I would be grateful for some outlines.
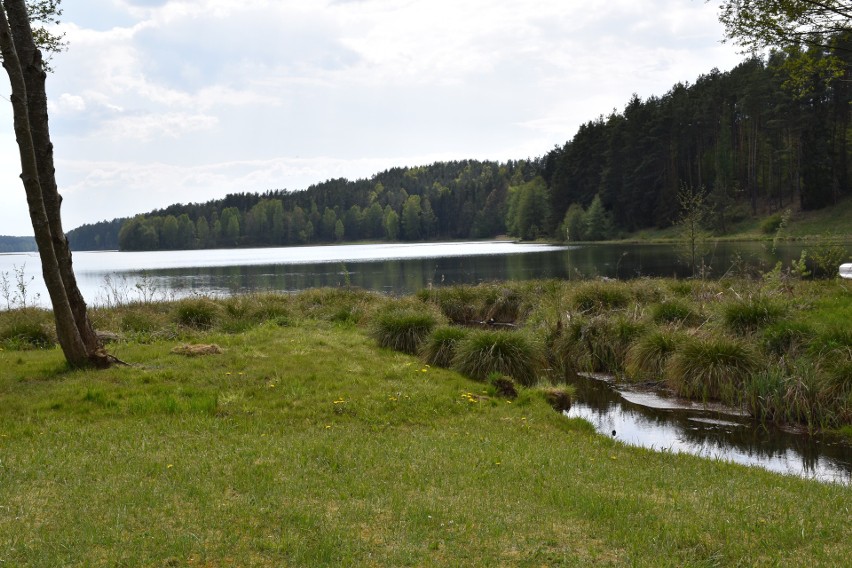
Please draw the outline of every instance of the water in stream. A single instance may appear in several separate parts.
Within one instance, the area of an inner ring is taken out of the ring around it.
[[[577,396],[566,416],[587,419],[600,432],[629,444],[665,451],[692,453],[704,457],[725,460],[765,468],[769,470],[822,481],[852,484],[852,446],[843,440],[791,432],[768,426],[762,426],[735,410],[666,397],[652,390],[613,383],[607,376],[578,377],[576,384]]]

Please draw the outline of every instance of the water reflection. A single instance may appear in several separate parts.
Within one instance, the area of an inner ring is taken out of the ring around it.
[[[627,443],[663,451],[684,452],[701,456],[761,467],[777,472],[821,480],[848,484],[852,483],[852,447],[838,439],[822,438],[789,432],[774,427],[755,423],[745,416],[719,407],[707,406],[665,397],[652,392],[620,385],[612,385],[598,378],[579,377],[576,383],[578,400],[566,414],[570,417],[584,418],[592,423],[598,431]]]
[[[373,260],[311,262],[219,265],[147,269],[143,272],[153,285],[180,295],[192,292],[227,294],[269,290],[289,292],[324,286],[334,287],[351,285],[366,289],[399,293],[412,293],[431,285],[474,284],[493,281],[522,281],[534,279],[569,279],[598,276],[625,279],[643,276],[686,277],[692,274],[676,245],[591,245],[564,247],[543,246],[516,255],[510,251],[492,254],[487,244],[471,243],[467,255],[421,258],[377,258]],[[711,250],[705,261],[719,276],[734,266],[744,266],[751,270],[768,270],[779,260],[788,265],[791,259],[797,259],[801,251],[801,245],[787,244],[772,252],[760,243],[722,243]],[[80,277],[88,287],[103,281],[105,265],[95,270],[82,272]],[[125,270],[116,272],[131,280],[142,277],[143,271]],[[214,251],[197,251],[202,256]]]
[[[195,293],[223,295],[259,291],[292,292],[316,287],[353,285],[364,289],[402,293],[412,293],[430,285],[474,284],[493,281],[518,281],[553,278],[566,280],[601,276],[627,280],[641,276],[684,278],[692,275],[681,246],[662,244],[618,244],[555,246],[490,241],[486,242],[355,245],[315,247],[186,251],[164,251],[153,253],[75,252],[74,261],[78,282],[87,301],[97,304],[104,294],[106,279],[122,284],[132,297],[139,282],[169,298]],[[760,242],[715,243],[703,258],[711,277],[723,275],[734,267],[751,271],[768,271],[780,260],[786,267],[800,255],[803,245],[783,242],[776,250]],[[12,274],[14,267],[26,266],[27,278],[33,277],[31,295],[39,294],[44,305],[48,297],[42,283],[38,256],[34,254],[0,255],[0,273]]]

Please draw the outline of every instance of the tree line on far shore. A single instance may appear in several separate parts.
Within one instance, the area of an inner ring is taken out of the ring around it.
[[[722,235],[737,221],[793,207],[808,210],[832,206],[849,193],[849,119],[852,84],[848,72],[852,43],[836,38],[831,49],[773,51],[765,57],[750,57],[729,72],[710,71],[692,84],[678,83],[662,96],[642,99],[635,94],[623,109],[583,124],[571,140],[538,158],[501,162],[466,160],[390,169],[363,180],[332,179],[300,191],[273,190],[262,193],[237,193],[201,204],[180,204],[127,219],[117,219],[79,227],[67,235],[74,249],[152,250],[285,245],[358,241],[413,241],[447,239],[487,238],[505,234],[524,239],[601,240],[636,230],[672,226],[679,218],[678,194],[684,187],[705,197],[707,229]],[[843,61],[842,71],[813,63],[830,54]]]

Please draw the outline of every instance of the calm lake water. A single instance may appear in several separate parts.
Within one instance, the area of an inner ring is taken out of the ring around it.
[[[688,277],[691,273],[683,248],[673,245],[624,244],[565,246],[488,241],[480,242],[351,245],[277,248],[141,252],[74,252],[74,266],[82,293],[90,304],[106,304],[123,294],[125,300],[134,300],[145,294],[161,299],[182,297],[194,294],[225,295],[258,291],[292,292],[315,287],[352,285],[366,289],[408,294],[430,285],[475,284],[480,282],[550,278],[568,279],[597,276],[625,279],[643,276]],[[775,251],[760,243],[722,243],[709,247],[705,260],[710,269],[710,276],[720,276],[735,266],[768,271],[779,259],[787,265],[800,254],[803,245],[785,243]],[[47,295],[41,279],[39,258],[36,253],[0,254],[0,272],[14,288],[16,269],[24,269],[29,303],[47,305]],[[4,298],[0,296],[0,309],[6,308]]]
[[[597,276],[626,279],[643,276],[686,277],[692,275],[683,248],[673,245],[627,244],[560,246],[493,241],[478,242],[355,245],[308,247],[147,252],[74,252],[74,265],[81,291],[90,304],[101,305],[146,299],[171,299],[196,294],[220,296],[259,291],[293,292],[315,287],[352,285],[371,290],[396,293],[411,293],[428,286],[549,278],[570,279]],[[852,446],[768,429],[743,419],[698,409],[666,402],[651,393],[636,394],[595,382],[581,386],[580,397],[569,412],[592,422],[602,432],[631,443],[668,451],[687,451],[708,457],[732,460],[817,479],[848,483],[852,474]],[[780,260],[786,266],[800,255],[803,245],[786,243],[774,251],[760,243],[722,243],[709,247],[703,262],[710,267],[710,277],[721,276],[731,269],[768,271]],[[15,294],[16,272],[22,269],[28,305],[47,305],[48,298],[41,279],[39,258],[36,253],[0,254],[0,271]],[[0,310],[7,307],[0,288]]]
[[[639,387],[614,383],[611,378],[602,375],[577,378],[577,400],[565,415],[585,419],[592,423],[598,432],[629,444],[665,451],[689,453],[711,459],[719,459],[764,468],[776,472],[829,482],[848,484],[852,481],[852,446],[845,440],[828,436],[814,436],[783,430],[771,425],[759,424],[732,409],[683,400]]]

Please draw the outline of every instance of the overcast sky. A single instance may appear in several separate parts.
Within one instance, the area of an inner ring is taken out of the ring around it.
[[[62,27],[70,48],[54,58],[47,88],[65,228],[145,212],[174,203],[201,202],[235,192],[260,192],[270,189],[300,189],[334,177],[363,178],[393,166],[411,166],[451,159],[517,159],[539,156],[570,139],[581,123],[623,108],[633,92],[643,98],[666,93],[677,81],[690,82],[713,68],[728,71],[742,59],[735,46],[720,43],[723,29],[716,19],[717,3],[692,0],[163,0],[65,0]],[[31,235],[9,105],[0,113],[0,235]]]

